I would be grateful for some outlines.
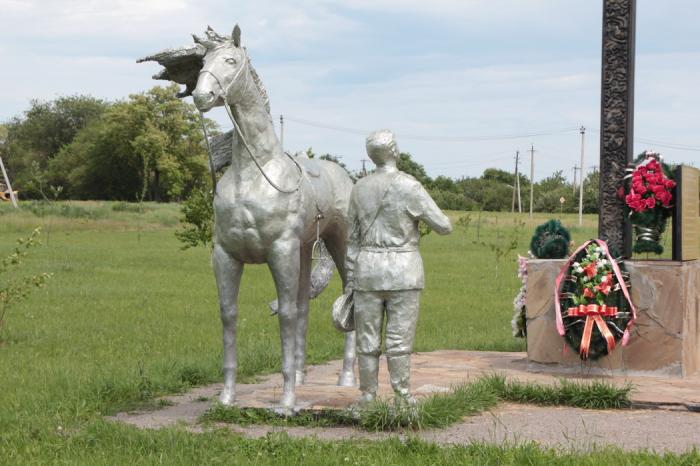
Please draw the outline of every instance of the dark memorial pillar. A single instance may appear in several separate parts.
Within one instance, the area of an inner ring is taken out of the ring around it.
[[[624,209],[624,201],[619,198],[617,192],[622,183],[626,167],[633,159],[634,72],[636,0],[604,0],[603,15],[602,64],[601,116],[599,219],[599,238],[603,239],[620,254],[626,257],[631,257],[631,226],[626,220]]]

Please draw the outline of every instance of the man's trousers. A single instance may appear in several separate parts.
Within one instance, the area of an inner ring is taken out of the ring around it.
[[[381,352],[381,339],[383,323],[386,315],[385,349],[392,387],[399,395],[408,396],[410,388],[410,360],[418,317],[420,290],[404,290],[400,291],[354,291],[355,326],[357,341],[358,364],[360,371],[360,388],[363,393],[375,393],[377,389],[378,359]]]

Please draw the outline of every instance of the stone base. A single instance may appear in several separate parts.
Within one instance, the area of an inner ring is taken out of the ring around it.
[[[638,318],[633,329],[629,343],[626,347],[618,346],[611,354],[596,361],[582,361],[576,351],[566,347],[564,339],[556,332],[554,301],[554,281],[565,260],[529,260],[528,264],[527,337],[528,368],[535,371],[551,371],[570,373],[625,375],[645,375],[686,377],[700,372],[700,260],[682,262],[672,261],[625,261],[631,280],[631,297],[638,310]]]

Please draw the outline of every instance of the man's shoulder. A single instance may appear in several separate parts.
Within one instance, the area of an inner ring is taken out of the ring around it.
[[[366,187],[382,187],[386,188],[388,183],[403,190],[412,189],[418,186],[422,186],[420,182],[410,174],[400,171],[389,174],[385,173],[373,173],[360,179],[356,182],[353,190],[362,190]]]
[[[408,173],[401,171],[397,172],[399,173],[398,179],[399,179],[404,183],[410,185],[416,185],[416,184],[420,185],[420,183],[415,177]]]

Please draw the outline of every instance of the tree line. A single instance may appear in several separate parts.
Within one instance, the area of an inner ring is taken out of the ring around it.
[[[84,95],[58,97],[51,101],[32,100],[28,110],[0,125],[0,153],[10,174],[13,185],[23,199],[77,199],[168,202],[184,200],[209,188],[208,164],[199,115],[194,106],[175,97],[177,85],[155,88],[113,103]],[[409,153],[400,153],[399,168],[417,178],[428,190],[441,208],[453,210],[511,211],[515,181],[514,174],[495,168],[486,169],[481,176],[455,179],[443,176],[431,178],[423,166],[414,160]],[[560,171],[534,184],[533,210],[547,212],[574,212],[578,210],[578,194]],[[593,171],[584,181],[584,212],[596,212],[598,201],[598,173]],[[524,211],[529,209],[530,180],[520,173],[521,198]],[[318,157],[344,165],[340,159],[329,153]],[[204,119],[211,134],[219,130],[213,121]],[[355,180],[366,173],[358,171],[349,173]],[[312,150],[307,149],[307,156],[316,157]]]
[[[176,98],[177,86],[155,87],[144,93],[131,95],[125,100],[110,102],[84,95],[60,97],[48,102],[33,100],[26,112],[3,125],[4,142],[0,147],[0,152],[10,174],[14,189],[19,189],[21,198],[40,199],[50,196],[55,198],[136,201],[176,201],[187,197],[192,190],[206,181],[208,166],[198,114],[194,106]],[[214,122],[206,121],[214,129]]]

